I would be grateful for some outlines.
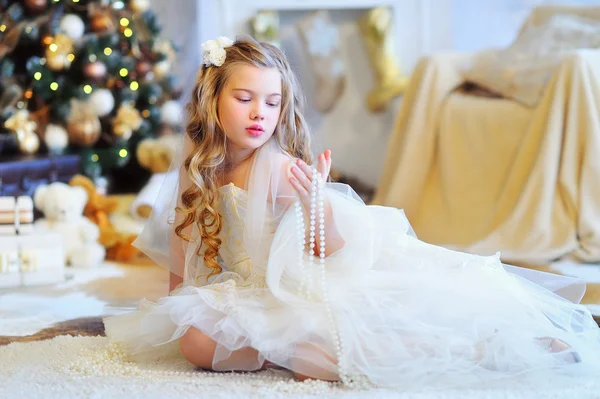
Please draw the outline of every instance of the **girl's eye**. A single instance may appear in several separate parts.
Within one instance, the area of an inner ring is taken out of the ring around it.
[[[243,103],[247,103],[250,102],[250,99],[246,99],[238,98],[238,102],[239,101]]]
[[[268,106],[272,107],[276,107],[280,104],[276,103],[267,103]]]

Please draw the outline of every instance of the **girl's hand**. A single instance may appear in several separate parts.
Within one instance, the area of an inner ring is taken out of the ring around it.
[[[300,159],[296,161],[296,165],[291,170],[293,175],[290,179],[290,182],[298,194],[300,199],[305,207],[310,207],[310,194],[312,178],[312,168]],[[319,155],[318,158],[317,170],[321,175],[323,182],[326,182],[330,172],[331,166],[331,151],[327,149],[324,153]]]

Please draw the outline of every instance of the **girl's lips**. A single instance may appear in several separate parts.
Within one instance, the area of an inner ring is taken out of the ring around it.
[[[259,136],[263,134],[264,132],[265,131],[261,128],[257,127],[250,127],[245,130],[250,134],[254,136]]]

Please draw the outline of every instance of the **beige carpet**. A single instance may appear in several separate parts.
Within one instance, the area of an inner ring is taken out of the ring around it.
[[[560,383],[562,388],[551,388],[545,384],[533,386],[513,380],[495,388],[474,388],[467,390],[456,389],[439,391],[380,390],[354,391],[337,384],[315,381],[297,382],[286,372],[273,370],[256,373],[220,373],[198,370],[185,361],[175,360],[141,365],[125,362],[116,348],[107,345],[107,339],[102,337],[78,337],[62,336],[49,340],[26,343],[12,343],[0,348],[0,399],[40,398],[49,399],[109,398],[113,399],[190,398],[348,398],[451,399],[531,399],[536,398],[559,399],[571,398],[584,399],[599,398],[600,379],[584,381],[564,379],[555,382]]]

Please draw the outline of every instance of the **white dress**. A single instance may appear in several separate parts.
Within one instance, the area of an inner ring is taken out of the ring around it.
[[[193,325],[218,343],[212,367],[218,370],[254,370],[260,368],[265,359],[282,367],[317,378],[323,378],[327,372],[337,373],[337,355],[331,335],[338,332],[344,341],[343,362],[350,377],[386,387],[405,387],[432,383],[438,386],[463,385],[527,374],[573,373],[580,375],[600,372],[600,330],[584,306],[577,304],[583,293],[577,280],[502,265],[497,255],[485,257],[457,252],[424,243],[415,237],[403,212],[397,209],[364,205],[332,190],[328,193],[336,226],[345,239],[345,248],[326,258],[328,304],[319,297],[309,300],[295,293],[301,276],[297,268],[296,216],[289,211],[278,221],[268,221],[265,232],[273,242],[263,264],[252,264],[244,249],[242,235],[246,209],[246,192],[232,185],[220,187],[219,211],[223,217],[222,243],[219,260],[224,272],[208,285],[203,277],[155,303],[142,301],[138,311],[105,319],[106,335],[135,359],[178,354],[177,340]],[[554,337],[568,343],[577,354],[551,352],[535,337]],[[229,358],[231,351],[250,346],[258,351],[258,358],[240,360]],[[327,315],[327,305],[334,316],[332,321]],[[320,282],[314,273],[314,287]],[[573,365],[575,356],[581,360]]]

